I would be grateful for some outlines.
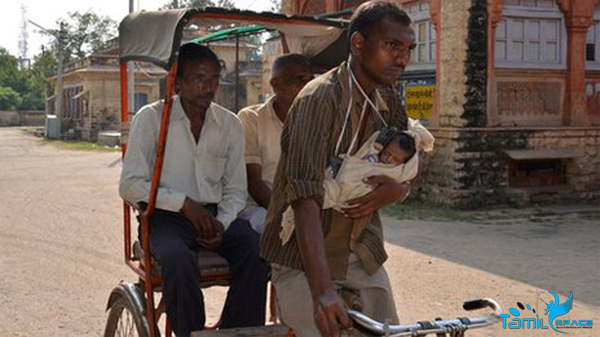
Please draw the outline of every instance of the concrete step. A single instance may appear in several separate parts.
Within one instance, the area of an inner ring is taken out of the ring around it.
[[[121,145],[120,144],[120,139],[121,133],[118,131],[102,131],[98,133],[97,142],[97,144],[105,146],[113,147]]]

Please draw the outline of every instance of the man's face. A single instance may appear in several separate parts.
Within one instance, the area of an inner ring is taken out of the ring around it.
[[[213,62],[207,61],[202,61],[198,63],[187,63],[184,68],[183,75],[177,81],[180,96],[181,100],[199,109],[204,110],[209,107],[214,97],[219,84],[219,68]]]
[[[386,18],[375,25],[370,31],[367,37],[363,37],[362,47],[358,51],[359,61],[362,67],[369,76],[379,84],[383,84],[392,85],[399,77],[402,72],[407,66],[410,60],[410,54],[415,45],[415,38],[413,29],[411,27],[390,19]]]
[[[271,84],[275,93],[280,100],[287,104],[291,104],[300,91],[307,83],[313,79],[313,74],[311,69],[308,65],[300,63],[291,63],[286,65],[279,75],[271,80]]]

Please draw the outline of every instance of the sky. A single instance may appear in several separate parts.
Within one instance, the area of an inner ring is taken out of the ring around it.
[[[3,0],[0,12],[0,47],[7,49],[12,55],[19,56],[18,42],[19,40],[22,14],[21,5],[26,6],[26,18],[46,28],[55,28],[56,20],[62,17],[66,18],[68,12],[80,11],[84,13],[91,9],[98,15],[111,17],[115,21],[120,22],[122,18],[126,16],[129,10],[129,0]],[[28,24],[28,57],[32,58],[41,51],[41,46],[50,44],[50,39],[40,34],[38,27]],[[233,0],[237,8],[259,11],[269,10],[271,6],[269,0]],[[169,0],[134,0],[134,10],[156,10]]]

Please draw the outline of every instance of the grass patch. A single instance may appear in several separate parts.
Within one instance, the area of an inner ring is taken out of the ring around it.
[[[383,215],[395,218],[401,220],[420,220],[433,221],[456,222],[476,222],[482,220],[478,214],[467,211],[453,209],[447,206],[419,201],[410,199],[405,202],[386,207],[382,211]]]
[[[62,149],[70,150],[87,151],[110,152],[120,152],[122,148],[118,147],[114,148],[83,141],[74,141],[52,140],[42,139],[38,141],[44,145],[51,145],[57,148]]]

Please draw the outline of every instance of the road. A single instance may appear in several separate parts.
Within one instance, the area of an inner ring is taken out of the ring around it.
[[[120,153],[89,152],[58,149],[14,128],[0,128],[0,336],[101,336],[106,318],[105,307],[108,294],[120,280],[134,281],[133,274],[123,264],[121,205],[117,192],[120,163]],[[567,218],[564,222],[515,224],[509,226],[497,224],[476,225],[470,224],[385,220],[386,248],[390,256],[387,266],[402,322],[466,314],[458,307],[462,300],[482,296],[495,298],[508,310],[519,302],[545,309],[538,296],[548,303],[552,298],[548,290],[558,293],[562,302],[571,290],[576,301],[571,312],[561,318],[578,319],[593,319],[596,326],[593,330],[570,330],[572,336],[600,336],[600,225],[597,221]],[[209,318],[216,319],[225,294],[225,288],[217,288],[206,293]],[[546,336],[553,331],[535,330],[507,330],[499,328],[473,335],[520,336]]]

